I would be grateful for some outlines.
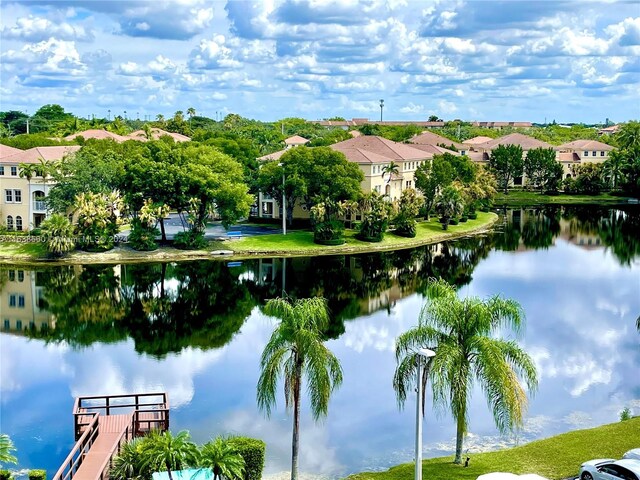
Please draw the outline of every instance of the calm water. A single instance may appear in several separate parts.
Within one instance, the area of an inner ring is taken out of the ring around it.
[[[499,230],[487,236],[399,252],[333,257],[258,260],[232,264],[217,261],[170,264],[59,267],[28,271],[16,267],[0,268],[1,431],[10,435],[16,444],[21,468],[46,468],[52,476],[73,444],[71,407],[75,396],[168,390],[172,407],[172,430],[188,429],[197,443],[219,434],[236,433],[262,438],[267,443],[266,474],[276,474],[289,469],[291,421],[282,407],[268,420],[256,409],[255,394],[260,354],[275,324],[260,311],[265,300],[285,292],[296,297],[323,295],[329,299],[334,319],[327,333],[329,345],[342,362],[345,382],[332,399],[329,417],[323,424],[313,424],[303,404],[300,469],[313,475],[336,476],[367,469],[381,469],[412,460],[414,425],[412,398],[404,411],[398,411],[392,386],[395,337],[415,324],[424,299],[421,293],[428,278],[437,275],[459,286],[460,295],[488,296],[499,293],[521,302],[527,315],[527,329],[520,342],[534,358],[540,370],[539,392],[531,401],[526,426],[516,437],[499,437],[480,391],[475,391],[470,407],[470,434],[466,444],[470,453],[616,420],[625,405],[640,413],[640,337],[635,324],[640,311],[640,209],[613,210],[585,208],[508,211]],[[428,409],[425,424],[425,456],[448,454],[454,450],[455,425],[450,416]]]

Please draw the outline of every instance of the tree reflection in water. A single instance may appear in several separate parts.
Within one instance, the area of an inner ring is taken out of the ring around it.
[[[190,347],[206,349],[218,348],[229,342],[255,307],[264,305],[268,299],[285,294],[292,299],[323,296],[327,299],[331,313],[331,322],[325,333],[326,338],[337,338],[345,331],[344,322],[384,309],[390,311],[397,300],[417,292],[423,295],[429,277],[442,278],[456,286],[468,284],[477,265],[494,250],[519,251],[549,247],[559,239],[582,248],[608,248],[621,264],[627,265],[640,256],[640,210],[636,205],[623,208],[573,207],[527,208],[503,211],[504,222],[491,233],[413,249],[345,256],[250,260],[231,266],[219,261],[107,266],[103,265],[44,268],[37,271],[38,285],[33,291],[34,303],[50,313],[49,328],[25,330],[27,335],[53,342],[64,341],[75,347],[133,339],[137,352],[160,357]],[[0,270],[0,290],[7,291],[9,267]]]

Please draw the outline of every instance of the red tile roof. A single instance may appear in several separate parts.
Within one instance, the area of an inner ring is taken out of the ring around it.
[[[19,153],[23,152],[22,151],[21,149],[16,148],[2,144],[0,144],[0,158],[1,158]]]
[[[437,134],[427,131],[409,139],[409,143],[413,144],[432,145],[439,145],[443,144],[448,146],[453,145],[457,149],[462,149],[466,150],[466,147],[460,143],[456,142],[452,140]]]
[[[282,150],[265,155],[257,158],[257,160],[262,161],[277,160],[285,153],[291,149],[286,148]]]
[[[284,141],[286,145],[303,145],[311,141],[307,139],[298,135],[295,135],[288,138]]]
[[[431,155],[430,159],[434,155],[441,155],[445,153],[448,153],[456,156],[460,156],[460,153],[435,145],[431,145],[411,144],[412,147],[423,151]]]
[[[518,133],[511,133],[511,134],[476,145],[477,149],[488,150],[492,150],[500,145],[518,145],[522,147],[523,151],[526,151],[537,148],[555,148],[555,147],[545,142],[541,141],[529,136]]]
[[[81,136],[86,140],[89,139],[112,139],[119,143],[128,140],[128,138],[124,136],[113,133],[106,130],[96,129],[91,129],[80,132],[64,137],[64,139],[68,141],[72,141]]]
[[[175,142],[184,142],[192,140],[190,137],[177,133],[173,132],[168,132],[164,130],[157,128],[150,128],[151,134],[153,140],[157,140],[163,136],[169,136],[174,139]],[[148,141],[146,134],[143,130],[137,130],[126,136],[124,140],[129,140],[131,139],[141,141]]]
[[[420,150],[409,145],[396,142],[377,136],[367,136],[363,135],[331,145],[330,148],[344,153],[349,160],[358,163],[372,163],[371,157],[377,158],[376,163],[387,163],[393,160],[423,160],[430,157]],[[367,152],[366,156],[363,152]]]
[[[562,150],[590,150],[607,151],[611,151],[615,149],[612,146],[595,140],[577,140],[560,145],[557,149]]]
[[[485,143],[492,140],[492,138],[491,137],[483,136],[477,136],[463,141],[463,144],[468,145],[476,145],[480,144]]]
[[[558,154],[558,161],[563,162],[580,162],[580,158],[578,154],[574,152],[562,152]]]
[[[65,156],[76,152],[81,149],[81,146],[47,146],[43,147],[36,147],[2,158],[1,161],[4,164],[35,163],[39,163],[40,159],[48,161],[59,160]]]

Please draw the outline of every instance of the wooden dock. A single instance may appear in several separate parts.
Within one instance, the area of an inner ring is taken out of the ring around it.
[[[169,430],[169,407],[167,393],[151,393],[126,395],[81,397],[76,398],[73,412],[76,443],[52,480],[107,480],[112,460],[119,452],[122,445],[134,437],[141,436],[154,429]]]

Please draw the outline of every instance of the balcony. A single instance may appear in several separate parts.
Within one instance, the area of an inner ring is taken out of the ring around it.
[[[42,200],[37,200],[33,202],[33,208],[35,212],[46,212],[47,210],[46,206],[46,202]]]

